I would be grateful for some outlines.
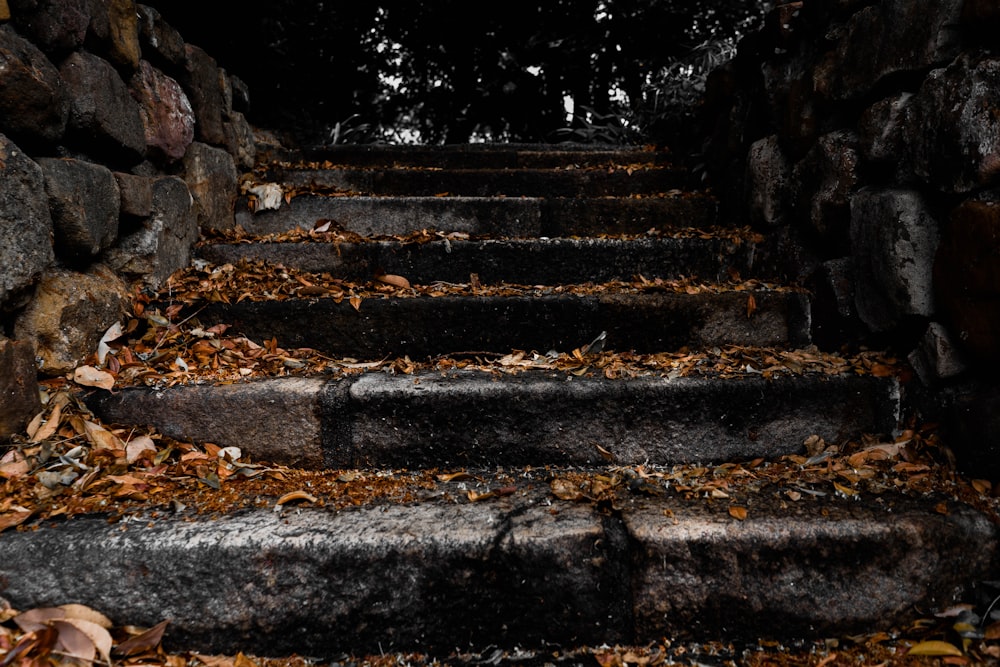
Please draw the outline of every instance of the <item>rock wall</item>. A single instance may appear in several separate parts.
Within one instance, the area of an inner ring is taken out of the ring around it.
[[[174,270],[186,265],[200,229],[232,227],[238,170],[252,167],[255,157],[253,134],[244,114],[250,106],[246,86],[220,68],[207,52],[189,43],[152,8],[128,0],[0,0],[0,341],[0,441],[19,430],[39,408],[37,374],[66,374],[94,351],[103,333],[126,312],[133,290],[159,287]]]
[[[742,40],[737,58],[710,76],[705,108],[709,129],[704,158],[729,215],[789,240],[806,267],[798,276],[817,296],[815,340],[829,347],[847,342],[887,346],[908,357],[918,376],[910,385],[911,394],[924,396],[928,418],[945,419],[964,466],[1000,477],[1000,411],[1000,390],[994,377],[1000,365],[1000,55],[995,51],[1000,5],[993,0],[807,0],[776,6],[761,31]]]

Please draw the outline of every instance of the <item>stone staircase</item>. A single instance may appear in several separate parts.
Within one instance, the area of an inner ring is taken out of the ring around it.
[[[333,481],[432,473],[439,483],[394,500],[324,508],[320,491],[302,490],[308,501],[206,516],[183,510],[111,525],[101,518],[80,518],[0,539],[0,559],[23,564],[4,594],[20,604],[79,600],[140,625],[171,618],[170,642],[199,650],[311,655],[407,650],[443,653],[469,647],[533,650],[600,644],[644,644],[665,637],[694,640],[817,637],[880,630],[953,602],[991,570],[996,529],[984,514],[951,498],[893,488],[863,493],[851,471],[816,482],[837,448],[872,433],[888,444],[905,425],[905,390],[898,375],[864,357],[845,359],[810,347],[810,294],[781,280],[781,247],[757,233],[717,221],[711,196],[685,190],[686,175],[658,151],[512,145],[448,147],[346,147],[305,155],[274,156],[248,178],[236,219],[242,229],[201,244],[189,276],[159,294],[157,304],[207,330],[219,324],[258,343],[310,349],[326,362],[323,373],[304,373],[290,357],[282,375],[222,383],[164,383],[91,394],[87,404],[107,423],[153,425],[166,436],[238,448],[253,460],[319,471]],[[767,466],[783,457],[796,463],[779,479]]]

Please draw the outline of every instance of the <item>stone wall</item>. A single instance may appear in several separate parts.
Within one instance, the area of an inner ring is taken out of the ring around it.
[[[174,270],[186,265],[200,229],[232,227],[238,170],[251,167],[256,157],[252,131],[244,115],[250,105],[246,85],[223,71],[203,49],[187,43],[155,10],[128,0],[0,0],[0,341],[0,441],[19,430],[39,408],[37,373],[60,376],[92,354],[105,331],[124,316],[134,290],[159,287]]]
[[[729,215],[789,240],[806,267],[799,276],[817,295],[815,339],[828,347],[848,342],[889,347],[908,357],[917,375],[907,388],[926,399],[926,417],[945,419],[964,465],[1000,475],[1000,416],[984,419],[1000,401],[995,376],[1000,367],[1000,55],[995,51],[1000,5],[993,0],[808,0],[776,6],[760,32],[743,39],[736,59],[711,75],[705,108],[710,134],[705,157]]]

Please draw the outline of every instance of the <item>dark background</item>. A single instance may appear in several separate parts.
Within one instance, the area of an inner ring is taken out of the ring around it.
[[[743,0],[724,0],[705,4],[678,0],[553,0],[536,4],[518,0],[493,4],[447,0],[370,2],[344,2],[288,0],[211,0],[214,15],[227,17],[224,25],[205,20],[205,0],[153,0],[149,1],[189,42],[205,48],[228,70],[250,85],[253,124],[289,131],[302,142],[403,140],[399,130],[408,129],[426,143],[463,142],[473,137],[515,141],[553,141],[568,124],[563,97],[572,97],[576,113],[594,122],[614,122],[627,117],[651,130],[649,79],[700,44],[734,35],[759,19],[765,4]],[[387,86],[387,77],[402,82],[398,87]]]

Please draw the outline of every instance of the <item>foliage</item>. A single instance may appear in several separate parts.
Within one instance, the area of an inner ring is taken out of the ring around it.
[[[376,4],[291,0],[218,0],[219,10],[233,20],[231,30],[222,31],[202,20],[201,9],[193,0],[152,0],[152,4],[191,42],[209,49],[226,69],[247,81],[253,96],[252,121],[267,127],[289,129],[311,142],[407,141],[415,138],[428,143],[452,143],[478,139],[540,141],[567,138],[554,133],[567,125],[567,108],[581,112],[578,133],[607,141],[631,140],[637,127],[647,128],[668,111],[670,94],[687,94],[683,84],[657,96],[650,88],[682,63],[705,56],[709,43],[738,33],[760,15],[762,4],[748,0],[724,0],[709,7],[680,0],[549,0],[543,3],[511,0],[499,12],[456,0],[434,0],[419,3],[385,0]],[[351,119],[352,132],[344,133],[344,119]]]

